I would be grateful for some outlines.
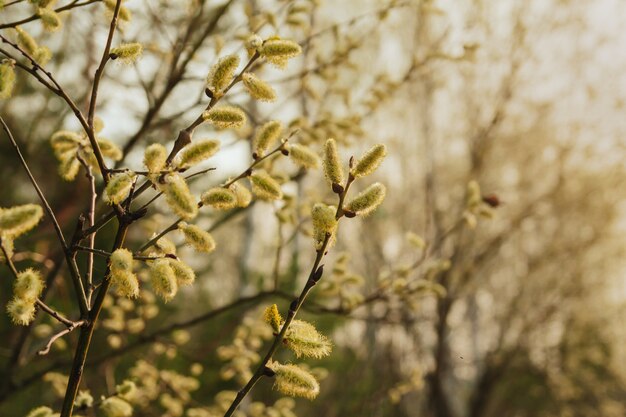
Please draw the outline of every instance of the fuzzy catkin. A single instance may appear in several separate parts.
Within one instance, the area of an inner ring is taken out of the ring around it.
[[[283,129],[282,123],[278,121],[269,121],[259,128],[254,138],[253,143],[253,148],[255,153],[258,157],[262,157],[266,152],[278,139],[281,136]]]
[[[252,195],[249,189],[245,186],[237,182],[236,182],[231,185],[229,189],[235,194],[237,207],[243,208],[248,207],[252,199]]]
[[[331,184],[341,184],[344,179],[344,175],[339,158],[336,141],[330,137],[325,143],[324,147],[323,164],[324,172],[326,177]]]
[[[13,298],[7,305],[7,311],[13,323],[19,325],[23,325],[25,326],[29,324],[33,321],[35,314],[35,303],[36,302],[19,298]]]
[[[105,189],[105,194],[107,202],[113,205],[118,204],[125,200],[129,195],[133,185],[135,177],[135,173],[125,172],[123,173],[114,174],[110,179]]]
[[[289,156],[293,162],[305,168],[314,169],[319,168],[320,164],[320,158],[314,151],[307,147],[303,145],[298,144],[294,144],[289,146]]]
[[[380,183],[374,183],[359,194],[344,207],[344,210],[362,216],[366,216],[372,212],[381,204],[385,197],[386,193],[386,187]]]
[[[190,144],[181,151],[178,158],[178,166],[182,168],[189,168],[213,156],[219,151],[220,145],[219,140],[209,139],[203,139]]]
[[[319,393],[319,384],[313,375],[299,366],[292,364],[282,364],[275,362],[269,362],[267,366],[275,372],[275,379],[274,388],[285,395],[302,397],[309,399],[314,399]]]
[[[252,184],[252,191],[260,198],[268,200],[276,200],[282,198],[282,191],[279,183],[264,170],[260,170],[251,174],[249,178]]]
[[[245,124],[246,118],[245,113],[240,108],[232,106],[219,106],[211,109],[203,113],[203,119],[208,122],[221,129],[234,128],[240,128]]]
[[[211,69],[207,78],[207,84],[213,93],[219,93],[229,85],[233,78],[235,72],[240,63],[240,59],[238,55],[233,54],[220,58],[218,61]]]
[[[9,98],[12,94],[15,84],[15,68],[14,70],[15,62],[9,59],[4,59],[0,65],[0,99],[5,99]]]
[[[193,219],[197,214],[198,210],[198,206],[194,197],[191,193],[183,177],[176,173],[173,173],[166,176],[165,179],[166,184],[161,188],[166,197],[166,202],[177,215],[186,220]]]
[[[143,51],[143,46],[139,43],[126,43],[110,49],[110,53],[111,59],[120,59],[127,63],[131,63],[140,57]]]
[[[41,294],[45,286],[40,273],[32,268],[29,268],[19,273],[13,285],[13,292],[15,297],[27,301],[34,302]]]
[[[146,167],[150,173],[155,173],[161,171],[165,166],[167,158],[167,150],[163,145],[156,143],[150,145],[145,149],[144,154],[143,162]]]
[[[176,294],[178,290],[178,287],[175,273],[167,259],[160,259],[155,261],[154,261],[150,267],[150,280],[155,293],[159,296],[166,302],[171,300]]]
[[[264,81],[258,78],[255,74],[251,73],[246,73],[242,75],[242,79],[244,86],[252,98],[261,101],[268,102],[272,102],[276,100],[276,93],[270,85]]]
[[[238,205],[237,195],[230,189],[222,187],[215,187],[208,190],[201,195],[201,200],[204,205],[210,206],[217,209],[224,210],[232,209]]]
[[[215,250],[216,244],[210,233],[195,225],[188,224],[182,221],[178,226],[178,227],[184,235],[186,243],[193,247],[197,252],[209,253]]]
[[[351,172],[354,178],[362,177],[368,175],[372,173],[379,167],[387,153],[386,146],[383,144],[377,144],[365,153],[356,163]]]
[[[168,259],[169,263],[174,273],[178,286],[191,285],[195,280],[195,273],[191,267],[179,260],[173,259]]]
[[[43,210],[41,206],[34,204],[28,204],[7,208],[0,208],[0,234],[16,237],[27,232],[36,226],[43,216]]]
[[[133,411],[133,407],[129,403],[122,399],[116,396],[112,396],[103,400],[99,407],[101,411],[105,417],[132,417]]]

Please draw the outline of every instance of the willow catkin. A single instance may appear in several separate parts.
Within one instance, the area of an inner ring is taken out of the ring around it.
[[[165,168],[167,157],[167,150],[163,145],[156,143],[150,145],[145,149],[143,161],[144,165],[150,173],[156,173],[160,171]]]
[[[0,99],[6,99],[11,97],[15,84],[15,61],[8,59],[4,59],[0,64]]]
[[[282,123],[278,121],[269,121],[260,127],[257,131],[253,141],[253,150],[257,157],[262,157],[270,147],[272,147],[282,134],[283,128]]]
[[[236,194],[230,189],[222,187],[215,187],[208,190],[201,195],[201,200],[203,205],[210,206],[216,209],[225,210],[231,209],[237,206],[238,202]]]
[[[252,184],[252,190],[254,194],[263,199],[272,200],[276,200],[282,198],[282,191],[279,183],[264,170],[259,170],[250,175],[249,179]]]
[[[372,173],[379,167],[387,153],[386,146],[383,144],[377,144],[367,151],[356,163],[351,171],[354,178],[362,177],[368,175]]]
[[[167,259],[160,259],[153,262],[149,269],[150,279],[154,292],[166,302],[171,300],[176,294],[178,290],[178,286],[175,273]]]
[[[216,244],[210,233],[195,225],[188,224],[185,222],[181,222],[178,226],[185,238],[186,243],[193,247],[197,252],[209,253],[215,250]]]
[[[298,165],[302,167],[311,169],[315,169],[319,168],[320,164],[320,158],[314,151],[307,147],[303,145],[297,144],[293,144],[288,147],[289,152],[289,156],[292,161]]]
[[[208,122],[221,129],[234,128],[240,128],[245,124],[246,118],[245,113],[240,108],[233,106],[219,106],[211,109],[203,113],[203,119]]]
[[[108,203],[113,205],[118,204],[125,200],[129,195],[135,180],[136,174],[129,172],[114,174],[110,179],[105,189],[105,196]]]
[[[34,204],[28,204],[7,208],[0,208],[0,234],[16,237],[27,232],[36,226],[43,216],[43,210],[41,206]]]
[[[178,157],[177,166],[181,168],[188,168],[200,163],[216,154],[219,150],[221,141],[213,139],[204,139],[202,140],[196,141],[186,146],[180,153]]]
[[[211,69],[207,78],[207,84],[208,86],[214,94],[220,92],[228,86],[231,82],[240,62],[239,55],[233,54],[220,58],[218,61]]]
[[[161,187],[166,197],[166,202],[177,215],[186,220],[193,219],[197,214],[198,210],[198,206],[195,198],[189,189],[183,177],[177,173],[170,173],[165,178],[165,185]]]
[[[274,388],[285,395],[302,397],[309,399],[314,399],[319,393],[319,383],[312,374],[297,365],[291,364],[281,364],[277,362],[271,361],[267,365],[275,374],[275,379]]]
[[[386,187],[380,183],[374,183],[359,194],[344,206],[344,211],[355,214],[356,215],[365,216],[371,213],[381,204],[385,197],[386,191]]]
[[[264,81],[258,78],[255,74],[251,73],[246,73],[242,75],[242,79],[244,86],[252,98],[261,101],[267,102],[271,102],[276,100],[276,93],[270,85]]]
[[[328,181],[332,184],[341,184],[344,179],[344,175],[338,153],[336,141],[330,137],[325,143],[323,157],[323,165],[324,173]]]
[[[141,55],[143,51],[143,46],[139,43],[125,43],[110,49],[110,55],[111,59],[119,59],[126,63],[131,63],[138,59]]]

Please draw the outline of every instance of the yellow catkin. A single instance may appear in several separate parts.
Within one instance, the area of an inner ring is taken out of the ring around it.
[[[162,189],[166,197],[166,201],[172,210],[183,219],[189,220],[195,217],[198,211],[198,206],[194,197],[191,193],[184,179],[177,173],[166,175],[165,180],[166,184]]]
[[[81,165],[75,154],[65,156],[60,162],[58,171],[63,180],[68,181],[73,181],[76,177],[80,169]]]
[[[13,323],[19,325],[23,325],[25,326],[29,324],[33,321],[35,314],[35,302],[18,298],[13,298],[7,305],[7,311]]]
[[[32,204],[28,204],[7,208],[0,208],[0,234],[16,237],[27,232],[36,226],[43,216],[43,210],[40,205]]]
[[[356,163],[351,171],[352,175],[356,178],[362,177],[368,175],[372,173],[379,167],[387,153],[385,144],[377,144],[365,153]]]
[[[17,43],[25,52],[33,57],[38,53],[39,47],[36,42],[32,36],[17,26],[15,29],[17,33]]]
[[[281,136],[283,129],[282,123],[278,121],[269,121],[259,128],[256,134],[253,142],[253,146],[254,152],[258,157],[262,157],[266,152],[278,139]]]
[[[131,63],[138,59],[141,55],[143,51],[143,46],[139,43],[126,43],[110,49],[110,55],[111,59],[119,59],[127,63]]]
[[[190,144],[181,151],[178,158],[177,166],[183,168],[189,168],[213,156],[219,151],[220,143],[218,140],[210,139],[203,139]]]
[[[333,184],[341,184],[344,179],[344,175],[338,153],[336,141],[330,137],[324,144],[323,167],[325,175],[329,182]]]
[[[97,142],[103,155],[104,156],[109,158],[114,161],[118,161],[122,159],[123,153],[121,149],[117,145],[111,141],[105,138],[97,138]]]
[[[283,320],[279,312],[276,304],[272,304],[265,309],[263,317],[264,321],[271,326],[273,330],[277,333],[280,331]]]
[[[178,227],[184,235],[186,243],[193,247],[197,252],[209,253],[215,250],[216,244],[210,233],[195,225],[188,224],[182,221],[178,226]]]
[[[26,416],[27,417],[55,417],[53,410],[48,407],[44,406],[42,406],[34,409],[29,412]]]
[[[233,54],[220,58],[218,61],[211,69],[207,78],[207,84],[213,93],[219,93],[227,87],[231,82],[235,72],[240,63],[240,59],[238,55]]]
[[[320,158],[314,151],[307,147],[303,145],[298,144],[294,144],[289,146],[289,156],[292,161],[297,164],[305,168],[314,169],[319,168],[320,164]]]
[[[275,362],[269,362],[267,366],[275,372],[275,379],[274,388],[285,395],[301,397],[309,399],[314,399],[319,393],[319,383],[312,374],[297,365],[291,364],[282,364]]]
[[[242,79],[244,86],[252,98],[261,101],[268,102],[272,102],[276,100],[276,93],[272,87],[267,83],[260,79],[253,73],[246,73],[242,75]]]
[[[113,268],[110,272],[110,276],[111,282],[116,288],[118,295],[123,296],[129,298],[137,298],[139,295],[139,282],[137,276],[129,270],[114,270]]]
[[[51,146],[57,156],[61,155],[67,151],[72,150],[76,150],[79,145],[85,144],[84,138],[80,135],[74,132],[62,130],[56,132],[51,136],[50,141]]]
[[[15,72],[14,68],[15,64],[15,61],[8,59],[4,59],[0,64],[0,99],[6,99],[11,97],[15,84]]]
[[[192,268],[183,262],[179,260],[173,259],[168,259],[170,266],[174,272],[178,286],[191,285],[195,280],[195,273]]]
[[[362,216],[366,216],[372,212],[381,204],[385,197],[386,193],[386,187],[380,183],[375,183],[370,186],[359,194],[344,207],[344,210]]]
[[[125,200],[129,195],[134,182],[135,174],[128,172],[114,174],[110,179],[105,189],[105,195],[106,199],[109,204],[118,204]]]
[[[238,206],[238,202],[237,195],[230,189],[225,188],[221,187],[215,187],[208,190],[201,195],[201,200],[204,205],[210,206],[214,208],[222,210],[226,210],[231,209]]]
[[[154,292],[166,302],[171,300],[176,294],[178,290],[178,287],[175,273],[167,259],[159,259],[150,266],[150,279]]]
[[[143,161],[144,165],[150,173],[155,173],[161,171],[165,167],[167,156],[167,150],[163,145],[156,143],[150,145],[145,149]]]
[[[332,349],[332,345],[326,337],[318,332],[312,324],[301,320],[293,320],[286,332],[284,341],[287,347],[293,351],[298,358],[302,356],[316,358],[321,358],[329,355]]]
[[[13,285],[13,292],[15,297],[27,301],[34,302],[41,294],[44,287],[44,283],[39,272],[31,268],[19,273]]]
[[[232,106],[220,106],[204,112],[203,115],[203,119],[208,122],[221,129],[232,128],[240,128],[245,124],[246,118],[245,113],[240,108]]]
[[[302,51],[301,47],[297,43],[290,40],[278,39],[269,39],[258,49],[261,56],[267,59],[267,61],[279,68],[283,68],[286,67],[288,60],[298,56]]]
[[[40,17],[42,23],[45,30],[53,32],[61,28],[62,24],[59,15],[54,11],[48,8],[39,8],[37,13]]]
[[[112,396],[103,400],[99,407],[104,417],[132,417],[133,411],[133,407],[126,401],[116,396]]]
[[[276,200],[282,198],[282,191],[279,183],[264,170],[260,170],[253,173],[249,178],[252,184],[252,191],[257,197],[268,200]]]
[[[319,202],[313,206],[311,213],[313,228],[313,233],[316,249],[320,249],[322,246],[327,234],[330,234],[334,244],[334,235],[337,227],[336,212],[336,208],[333,206],[328,206]]]
[[[117,270],[132,271],[133,265],[134,264],[132,252],[127,249],[123,248],[119,248],[112,253],[109,259],[109,266],[111,270]]]
[[[245,186],[237,182],[230,186],[230,190],[235,194],[237,207],[245,208],[250,204],[252,199],[252,195],[249,189]]]

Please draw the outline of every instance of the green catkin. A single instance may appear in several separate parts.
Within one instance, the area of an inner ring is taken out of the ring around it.
[[[0,65],[0,99],[6,99],[11,97],[15,84],[15,72],[14,68],[15,64],[15,61],[8,59],[4,59]]]
[[[159,259],[150,266],[150,280],[156,294],[162,298],[166,302],[171,300],[176,294],[178,290],[178,287],[175,273],[167,259]]]
[[[40,205],[32,204],[28,204],[7,208],[0,208],[0,235],[7,235],[12,237],[16,237],[27,232],[36,226],[43,216],[43,210]]]
[[[314,399],[319,393],[319,383],[312,374],[297,365],[291,364],[282,364],[271,361],[267,366],[275,372],[275,379],[274,388],[285,395],[301,397],[309,399]]]
[[[195,273],[192,268],[187,265],[180,260],[172,259],[168,259],[170,266],[174,272],[178,286],[184,286],[193,284],[195,280]]]
[[[320,159],[318,155],[313,151],[309,148],[303,145],[298,144],[294,144],[289,146],[289,156],[293,162],[305,168],[314,169],[319,168],[320,164]]]
[[[275,333],[281,332],[280,331],[283,320],[279,312],[276,304],[272,304],[265,309],[263,317],[264,321],[271,326]]]
[[[190,144],[184,148],[179,155],[177,166],[181,168],[189,168],[213,156],[219,151],[220,145],[219,140],[205,139]]]
[[[46,47],[39,47],[35,52],[33,56],[34,60],[39,64],[42,66],[44,65],[51,59],[52,55],[51,51]]]
[[[269,121],[259,128],[256,134],[253,142],[253,146],[254,152],[257,157],[262,157],[266,152],[278,139],[281,136],[283,129],[282,123],[278,121]]]
[[[29,324],[33,321],[35,314],[35,303],[34,301],[17,298],[13,298],[7,305],[7,311],[13,323],[17,325],[23,325],[25,326]]]
[[[177,215],[186,220],[193,219],[197,214],[198,210],[198,206],[194,197],[191,193],[184,179],[178,173],[171,173],[164,178],[166,183],[162,190],[166,197],[166,201],[170,207]]]
[[[337,227],[336,212],[336,207],[319,203],[314,205],[311,211],[313,230],[313,235],[316,249],[320,249],[322,246],[327,234],[331,235],[330,247],[334,241],[335,232]]]
[[[48,407],[44,406],[42,406],[34,409],[29,412],[26,417],[54,417],[54,415],[53,410]]]
[[[184,235],[186,243],[193,247],[197,252],[209,253],[215,250],[216,245],[215,241],[209,232],[206,231],[195,225],[191,225],[184,222],[181,222],[178,227]]]
[[[294,352],[298,358],[302,356],[316,358],[321,358],[329,355],[332,349],[332,345],[326,337],[318,332],[312,324],[301,320],[293,320],[286,332],[284,340],[286,346]]]
[[[231,209],[237,207],[238,203],[237,195],[230,189],[222,187],[215,187],[204,192],[201,197],[201,200],[204,205],[210,206],[214,208],[222,210],[226,210]]]
[[[133,407],[129,403],[122,399],[116,396],[112,396],[103,400],[99,407],[104,416],[105,417],[132,417],[133,411]]]
[[[351,171],[354,178],[362,177],[368,175],[372,173],[379,167],[387,153],[385,144],[377,144],[365,153],[356,163]]]
[[[44,283],[39,272],[31,268],[19,273],[13,285],[13,293],[16,298],[31,302],[35,302],[36,300],[41,294],[44,288]]]
[[[118,18],[123,21],[127,22],[131,20],[132,16],[130,12],[126,7],[122,5],[119,10],[118,14]],[[117,0],[104,0],[104,4],[107,9],[111,14],[114,12],[116,5]]]
[[[59,15],[54,11],[48,8],[39,8],[37,14],[40,16],[44,29],[48,31],[53,32],[61,28],[62,24]]]
[[[240,62],[239,55],[233,54],[220,58],[218,61],[211,69],[207,78],[207,84],[214,94],[220,94],[231,82]]]
[[[386,187],[380,183],[374,183],[359,194],[344,207],[344,210],[361,216],[366,216],[372,212],[381,204],[385,197],[386,191]]]
[[[138,59],[143,51],[143,46],[139,43],[126,43],[110,49],[110,55],[111,59],[119,59],[127,63],[131,63]]]
[[[146,167],[150,173],[155,173],[161,171],[165,166],[167,158],[167,150],[163,145],[156,143],[150,145],[145,149],[143,162]]]
[[[230,186],[230,190],[235,194],[237,207],[243,208],[248,207],[252,199],[252,195],[249,189],[245,186],[241,184],[236,182]]]
[[[103,155],[109,158],[114,161],[118,161],[122,159],[123,155],[122,151],[116,144],[109,140],[104,138],[97,138],[97,142]]]
[[[232,128],[240,128],[245,124],[246,118],[245,113],[240,108],[232,106],[219,106],[211,109],[203,113],[203,119],[208,122],[221,129]]]
[[[133,185],[135,177],[135,173],[125,172],[123,173],[114,174],[110,179],[105,189],[105,194],[107,202],[113,205],[118,204],[125,200],[129,195]]]
[[[259,170],[250,175],[249,179],[250,179],[252,186],[252,191],[257,197],[268,200],[276,200],[282,198],[282,191],[279,183],[264,170]]]
[[[249,73],[245,73],[242,75],[242,79],[244,86],[252,98],[261,101],[268,102],[272,102],[276,100],[276,94],[273,88],[267,83],[258,78],[255,74]]]
[[[341,184],[344,179],[344,174],[341,165],[338,153],[336,141],[331,138],[326,141],[324,146],[323,165],[325,176],[331,184]]]

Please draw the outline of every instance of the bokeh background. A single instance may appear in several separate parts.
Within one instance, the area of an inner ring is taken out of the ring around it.
[[[142,42],[145,49],[142,59],[131,65],[113,63],[107,69],[97,111],[105,126],[102,134],[128,151],[123,166],[140,169],[144,146],[156,142],[171,146],[178,130],[191,122],[205,107],[204,82],[208,69],[222,54],[245,53],[243,42],[250,33],[296,39],[304,52],[283,71],[264,65],[257,72],[277,89],[279,100],[270,104],[253,102],[238,88],[224,100],[245,107],[250,122],[240,131],[199,130],[195,136],[218,137],[224,150],[203,166],[217,168],[192,184],[197,193],[243,171],[250,163],[250,137],[258,125],[273,118],[298,131],[293,140],[319,150],[328,136],[338,139],[344,161],[378,143],[386,143],[389,156],[371,179],[387,184],[387,199],[373,216],[344,222],[326,264],[327,280],[313,295],[305,316],[334,341],[331,357],[307,361],[323,378],[318,400],[297,400],[293,413],[299,416],[422,416],[445,417],[555,416],[618,417],[626,415],[625,144],[626,3],[616,0],[440,0],[156,1],[128,0],[124,4],[134,15],[117,40]],[[286,308],[285,296],[299,289],[315,256],[308,219],[311,202],[332,200],[320,171],[301,171],[288,161],[279,160],[275,170],[284,174],[286,201],[272,204],[260,202],[230,215],[202,211],[197,224],[214,229],[218,251],[205,257],[181,247],[180,254],[198,270],[198,282],[167,305],[144,296],[133,307],[111,298],[93,344],[83,384],[97,397],[110,394],[142,359],[157,367],[192,377],[199,384],[183,404],[183,409],[210,407],[219,392],[240,387],[219,349],[259,332],[261,308],[273,301]],[[75,182],[62,182],[48,140],[54,130],[80,128],[61,100],[21,73],[13,98],[0,103],[0,114],[8,122],[68,235],[88,202],[88,184],[81,174]],[[55,325],[42,316],[28,329],[17,328],[4,313],[0,319],[0,416],[21,416],[36,405],[59,405],[55,387],[69,370],[76,334],[64,339],[44,358],[36,355]],[[64,29],[48,34],[35,21],[22,26],[54,53],[48,67],[78,103],[84,104],[109,25],[105,8],[97,1],[63,15]],[[48,221],[22,240],[16,254],[22,265],[36,264],[49,274],[47,300],[70,316],[76,311],[71,286]],[[0,207],[36,201],[36,197],[3,133],[0,143]],[[172,219],[162,203],[131,233],[129,246],[137,248]],[[167,400],[154,397],[135,410],[135,416],[177,415]],[[0,11],[0,22],[11,22],[32,13],[25,2]],[[268,383],[259,383],[251,399],[271,405],[279,396]],[[485,201],[478,210],[468,206],[468,184],[475,180]],[[5,267],[1,268],[0,307],[10,299],[11,280]],[[109,248],[115,228],[111,225],[98,235],[97,247]],[[170,323],[184,323],[174,331],[162,331]],[[222,314],[205,313],[236,303]],[[106,267],[98,261],[96,275]]]

